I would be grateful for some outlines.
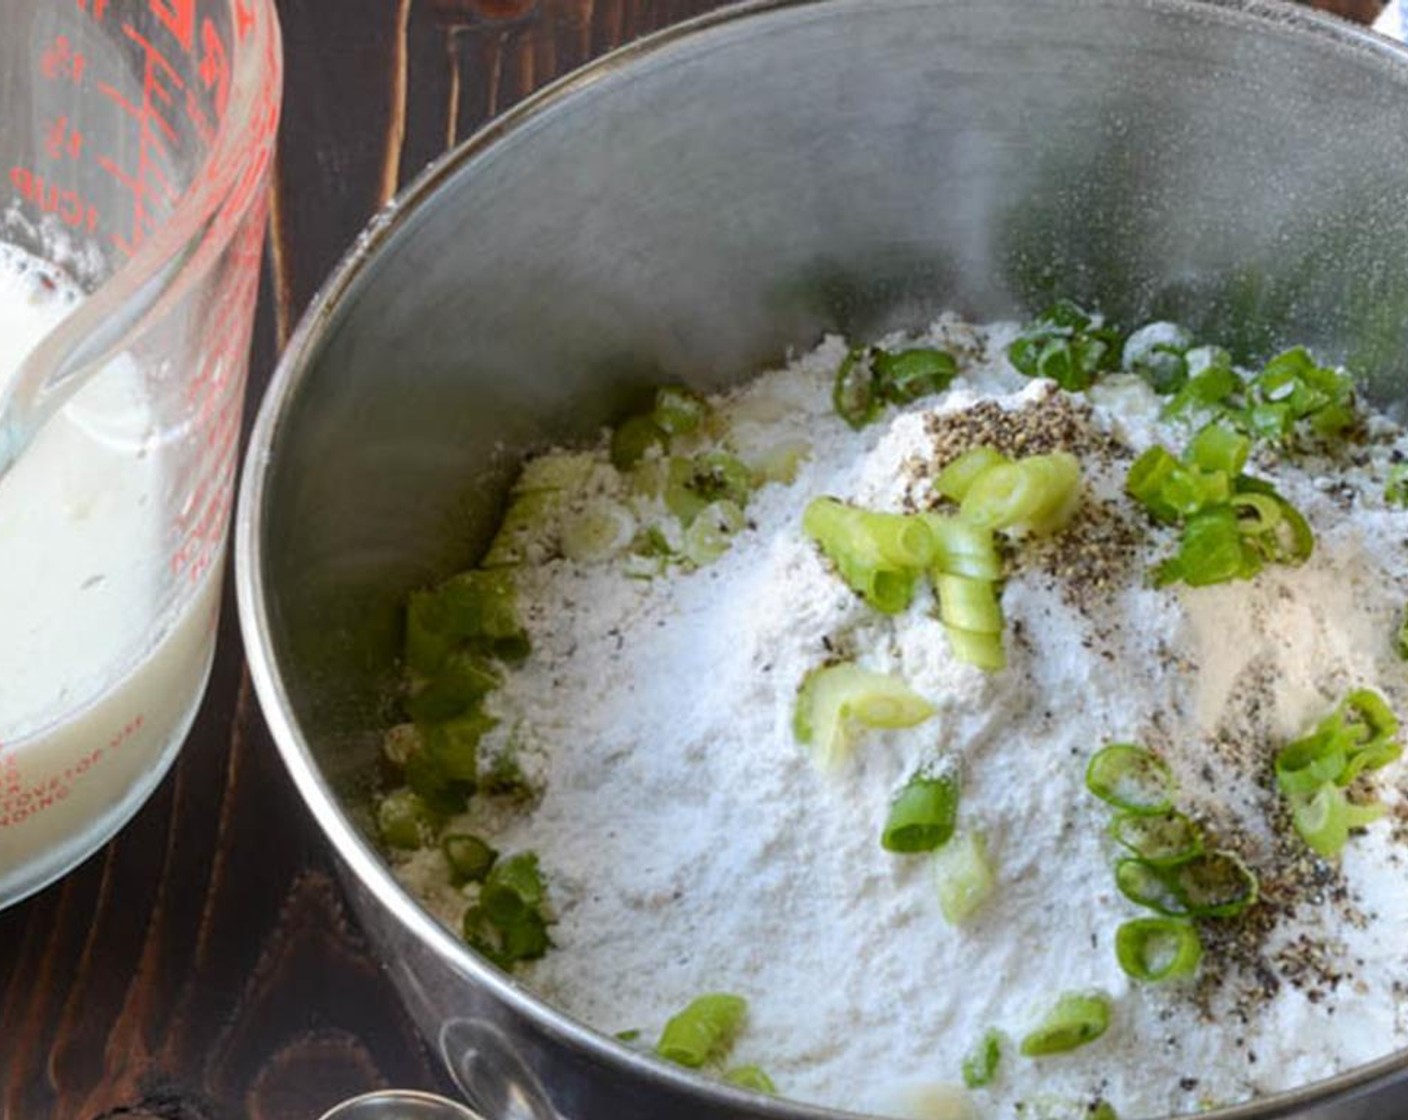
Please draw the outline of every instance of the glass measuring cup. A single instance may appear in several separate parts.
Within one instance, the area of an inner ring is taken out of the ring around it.
[[[159,783],[194,717],[211,662],[249,343],[267,213],[266,187],[281,96],[281,57],[273,0],[6,0],[0,48],[0,908],[40,888],[106,841]]]

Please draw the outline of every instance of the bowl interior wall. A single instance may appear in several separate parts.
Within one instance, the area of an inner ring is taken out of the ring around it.
[[[572,93],[517,119],[494,143],[477,143],[437,173],[438,189],[399,217],[315,336],[275,437],[260,538],[273,644],[299,722],[326,772],[346,789],[366,770],[392,678],[404,592],[475,561],[523,449],[589,436],[662,379],[709,389],[732,382],[833,330],[864,337],[895,326],[917,326],[945,307],[979,318],[1021,315],[1062,294],[1096,305],[1123,322],[1173,316],[1251,360],[1295,339],[1358,368],[1383,400],[1396,397],[1408,362],[1408,211],[1402,191],[1408,160],[1408,68],[1393,48],[1284,13],[1272,25],[1220,4],[1110,0],[825,0],[724,22],[575,80]]]

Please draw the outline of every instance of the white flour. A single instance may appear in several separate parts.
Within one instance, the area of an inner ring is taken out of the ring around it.
[[[1254,861],[1274,796],[1257,783],[1275,748],[1302,733],[1353,687],[1373,687],[1408,715],[1408,676],[1390,646],[1408,591],[1408,513],[1383,507],[1386,441],[1373,448],[1371,465],[1327,480],[1289,465],[1274,475],[1279,489],[1314,525],[1318,546],[1310,563],[1215,588],[1152,589],[1145,575],[1172,538],[1152,529],[1121,490],[1129,459],[1085,463],[1090,500],[1107,499],[1149,538],[1109,590],[1075,597],[1047,567],[1028,562],[1004,587],[1009,668],[992,676],[953,661],[926,591],[903,616],[878,616],[846,589],[799,530],[804,505],[821,493],[898,511],[906,494],[905,461],[934,454],[923,416],[997,395],[1009,407],[1045,394],[1000,358],[1013,328],[997,326],[952,388],[857,434],[832,413],[829,391],[844,348],[838,339],[730,397],[762,445],[806,437],[815,449],[792,486],[765,486],[747,507],[751,527],[716,564],[643,582],[617,568],[556,561],[522,571],[517,586],[534,653],[490,700],[544,796],[532,815],[494,817],[483,798],[454,827],[482,833],[501,849],[539,852],[555,912],[554,949],[523,976],[542,996],[605,1033],[637,1028],[652,1042],[666,1018],[705,990],[745,995],[751,1012],[733,1060],[764,1066],[785,1096],[836,1107],[887,1112],[916,1083],[957,1082],[964,1053],[991,1026],[1020,1039],[1061,991],[1100,988],[1114,1000],[1113,1024],[1102,1040],[1070,1054],[1027,1060],[1009,1042],[994,1084],[969,1096],[979,1115],[1040,1117],[1042,1102],[1109,1100],[1125,1118],[1192,1110],[1314,1081],[1408,1043],[1408,1015],[1394,989],[1408,980],[1408,868],[1394,830],[1402,763],[1379,774],[1390,816],[1350,841],[1339,877],[1313,898],[1290,896],[1270,930],[1251,947],[1210,945],[1201,983],[1157,987],[1128,980],[1111,947],[1118,924],[1141,913],[1113,888],[1106,810],[1083,786],[1087,758],[1108,740],[1140,741],[1165,753],[1181,781],[1180,803],[1243,833]],[[984,829],[999,882],[995,897],[970,925],[954,929],[941,918],[927,858],[887,853],[877,839],[892,797],[922,762],[948,758],[962,773],[961,825]],[[790,732],[796,687],[831,647],[899,676],[938,707],[938,716],[910,730],[869,733],[839,773],[822,774]],[[1158,428],[1153,395],[1117,377],[1091,393],[1095,425],[1141,449],[1156,438],[1177,451],[1188,433]],[[398,857],[400,875],[455,929],[466,899],[449,884],[434,850]],[[971,338],[963,327],[940,323],[937,340]],[[1329,964],[1301,968],[1310,946]]]

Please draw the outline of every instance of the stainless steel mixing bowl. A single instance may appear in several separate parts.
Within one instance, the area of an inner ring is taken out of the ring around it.
[[[477,559],[512,467],[525,447],[587,435],[624,411],[635,390],[668,377],[711,390],[837,328],[863,337],[949,307],[978,318],[1017,315],[1059,292],[1095,304],[1127,322],[1157,314],[1180,319],[1253,355],[1293,338],[1368,371],[1381,398],[1401,397],[1408,365],[1408,56],[1373,35],[1280,4],[1196,0],[813,0],[751,4],[652,38],[577,74],[504,117],[427,173],[351,252],[301,325],[263,405],[245,475],[237,532],[241,617],[257,690],[288,769],[339,857],[354,905],[425,1037],[485,1116],[609,1120],[836,1117],[834,1113],[738,1093],[644,1058],[546,1006],[442,929],[399,888],[367,839],[366,780],[387,713],[403,594]],[[1319,1086],[1217,1116],[1391,1117],[1408,1114],[1408,1054]]]

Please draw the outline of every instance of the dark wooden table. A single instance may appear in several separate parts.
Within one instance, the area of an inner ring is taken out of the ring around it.
[[[124,1117],[172,1120],[311,1120],[340,1098],[384,1086],[446,1088],[345,908],[326,853],[282,769],[250,690],[232,604],[227,592],[217,658],[207,698],[178,765],[147,806],[113,843],[57,885],[0,916],[0,1120]],[[539,86],[623,42],[719,5],[719,0],[279,0],[285,38],[287,81],[268,263],[250,380],[250,413],[269,378],[279,346],[320,281],[372,212],[443,149]],[[1316,0],[1317,5],[1368,22],[1381,8],[1380,0]]]

